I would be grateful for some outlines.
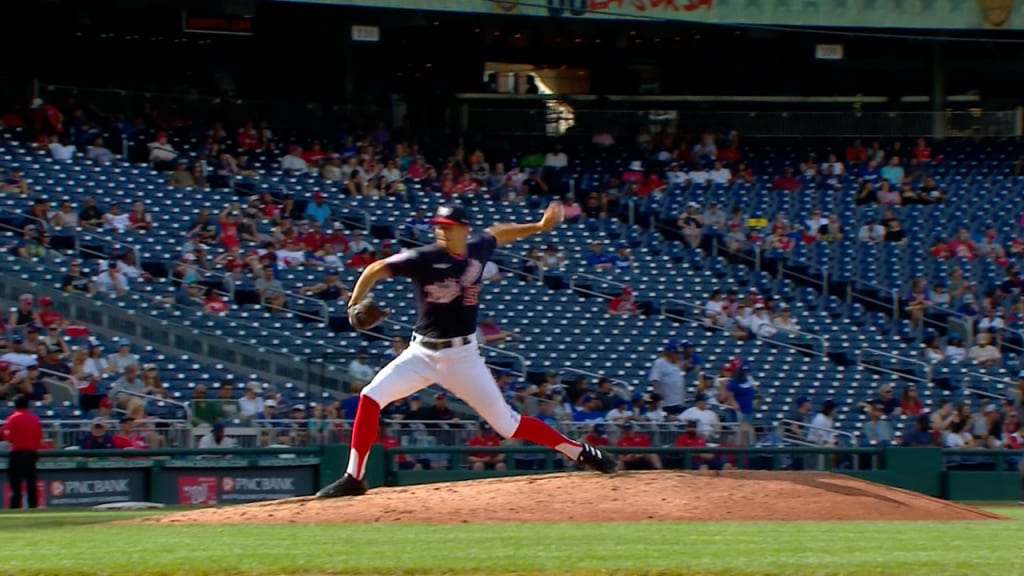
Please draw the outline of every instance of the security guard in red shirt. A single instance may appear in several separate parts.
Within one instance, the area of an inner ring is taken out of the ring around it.
[[[6,420],[0,429],[0,437],[11,445],[8,466],[8,475],[11,486],[10,509],[21,508],[23,482],[26,488],[29,508],[38,508],[38,496],[36,488],[37,476],[36,465],[43,435],[40,419],[29,408],[30,401],[28,396],[20,395],[15,398],[15,410]]]

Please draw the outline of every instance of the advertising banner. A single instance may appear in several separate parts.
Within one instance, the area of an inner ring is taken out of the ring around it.
[[[278,466],[274,467],[248,468],[233,468],[219,467],[203,469],[199,468],[185,468],[181,469],[165,468],[160,473],[157,500],[165,504],[200,505],[226,504],[280,499],[313,494],[315,490],[316,467],[312,466]]]
[[[670,20],[727,24],[942,29],[1024,29],[1024,0],[290,0],[305,2],[387,8],[530,16],[577,19],[621,19]]]
[[[56,470],[41,469],[38,473],[37,491],[40,507],[92,506],[117,502],[142,501],[146,499],[146,470],[136,467],[128,469],[94,469]],[[5,505],[10,499],[11,487],[4,470],[2,480],[2,488]]]

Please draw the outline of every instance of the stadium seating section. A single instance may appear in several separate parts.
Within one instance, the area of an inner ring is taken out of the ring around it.
[[[879,385],[927,377],[915,363],[878,361],[899,376],[869,365],[870,349],[906,358],[919,358],[921,333],[886,308],[891,292],[906,293],[911,279],[921,275],[933,282],[946,281],[950,262],[937,260],[927,253],[936,238],[950,238],[962,225],[974,232],[993,225],[1004,239],[1017,233],[1016,217],[1024,208],[1023,179],[1012,174],[1011,147],[1000,142],[950,142],[932,153],[943,158],[929,172],[950,195],[943,204],[899,208],[899,217],[910,238],[906,245],[858,243],[855,232],[869,219],[880,218],[881,206],[854,204],[855,176],[842,176],[840,189],[826,190],[806,182],[798,193],[772,190],[772,180],[787,166],[795,166],[811,152],[823,155],[821,144],[745,144],[742,155],[755,174],[752,183],[680,186],[634,203],[632,226],[628,209],[608,220],[568,223],[551,234],[496,256],[506,273],[483,291],[483,310],[506,329],[518,331],[522,337],[485,352],[490,363],[519,367],[515,354],[524,358],[531,376],[544,370],[569,368],[606,375],[644,390],[649,365],[670,338],[689,340],[696,346],[710,374],[732,357],[744,358],[760,385],[758,419],[768,424],[785,416],[797,396],[808,395],[816,405],[830,397],[840,404],[836,427],[854,432],[866,417],[855,404],[874,396]],[[252,280],[240,281],[233,288],[236,299],[225,314],[213,315],[154,303],[154,298],[174,293],[166,274],[180,254],[187,227],[202,208],[217,213],[229,203],[256,193],[291,194],[302,204],[317,190],[325,194],[335,217],[351,226],[369,221],[374,243],[401,236],[414,207],[394,198],[346,198],[339,187],[313,176],[285,176],[276,169],[278,154],[259,157],[260,176],[236,181],[236,189],[171,189],[166,175],[143,163],[94,164],[82,158],[59,162],[25,144],[18,134],[7,134],[0,144],[0,166],[22,168],[34,193],[55,201],[68,198],[78,209],[86,196],[96,197],[101,205],[143,201],[156,223],[147,233],[74,232],[92,274],[114,242],[139,247],[142,268],[156,277],[152,282],[132,282],[130,295],[116,300],[116,305],[194,325],[197,329],[266,347],[292,347],[307,355],[335,349],[353,354],[369,343],[344,323],[343,303],[329,303],[328,322],[304,317],[319,310],[300,303],[289,313],[269,314],[251,297]],[[746,214],[771,219],[780,213],[802,222],[814,208],[839,215],[846,235],[842,242],[801,244],[782,262],[785,273],[758,267],[753,260],[688,248],[671,232],[677,215],[689,201],[743,207]],[[725,333],[704,328],[698,311],[714,288],[754,288],[790,304],[801,330],[815,337],[742,342]],[[925,385],[920,390],[927,409],[951,390],[956,395],[965,374],[972,373],[972,387],[1002,396],[1021,368],[1018,355],[1004,350],[1004,361],[987,369],[971,361],[935,367],[946,389]],[[597,149],[581,144],[568,147],[571,162],[563,181],[571,180],[579,198],[635,159],[624,148]],[[142,348],[143,361],[160,361],[174,398],[186,399],[196,383],[219,381],[225,370]],[[0,272],[57,286],[70,252],[64,249],[39,260],[0,255]],[[592,240],[610,244],[626,242],[638,264],[632,272],[602,272],[597,280],[583,265]],[[529,283],[516,274],[528,249],[549,244],[565,251],[566,265],[557,276]],[[481,197],[472,203],[474,218],[481,224],[502,221],[524,221],[537,215],[536,204],[498,202]],[[407,333],[415,313],[406,283],[390,281],[378,289],[378,298],[396,310],[389,333]],[[11,194],[0,196],[4,240],[13,243],[31,199]],[[624,283],[632,286],[648,312],[637,316],[609,316],[605,296],[616,294]],[[1004,271],[990,259],[957,262],[983,287],[1002,281]],[[288,269],[281,279],[289,292],[320,281],[322,270]],[[418,205],[430,210],[444,198],[408,182]],[[50,406],[46,415],[60,418],[76,416],[74,407]],[[350,286],[358,270],[344,269],[341,280]],[[179,150],[194,150],[195,143],[177,140]],[[382,352],[387,344],[371,340],[369,345]],[[943,334],[945,316],[932,326]],[[1010,325],[1007,342],[1020,325]],[[204,279],[218,286],[219,276]],[[74,241],[55,239],[70,248]]]

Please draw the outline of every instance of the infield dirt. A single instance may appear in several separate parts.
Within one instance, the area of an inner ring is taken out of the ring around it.
[[[406,523],[534,522],[735,521],[914,521],[1003,519],[999,515],[963,505],[836,474],[805,472],[700,472],[660,471],[620,473],[612,476],[587,473],[568,473],[500,478],[403,487],[377,488],[360,497],[329,500],[302,498],[203,509],[142,519],[136,522],[171,524],[317,523],[401,522]]]

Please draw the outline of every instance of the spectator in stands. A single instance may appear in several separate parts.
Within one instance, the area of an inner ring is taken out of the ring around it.
[[[273,268],[268,266],[263,268],[261,277],[256,282],[255,287],[256,291],[261,298],[261,302],[269,312],[275,312],[284,308],[286,299],[285,292],[282,282],[275,277]]]
[[[288,174],[296,175],[306,173],[310,171],[308,164],[302,157],[302,148],[297,145],[292,145],[288,147],[288,153],[280,159],[280,170]]]
[[[166,132],[159,132],[156,137],[155,141],[148,143],[149,155],[149,159],[156,170],[165,170],[170,168],[178,157],[178,153],[168,140],[168,136]]]
[[[633,419],[636,415],[632,409],[630,402],[623,398],[617,396],[608,400],[612,403],[612,407],[607,412],[605,419],[608,423],[620,424]]]
[[[685,402],[684,374],[682,368],[679,355],[682,350],[679,340],[674,339],[669,341],[663,349],[659,357],[654,361],[648,377],[650,384],[660,395],[663,403],[662,408],[667,416],[676,416],[683,411]]]
[[[859,403],[860,407],[869,408],[873,406],[877,407],[887,416],[899,415],[903,413],[900,405],[900,401],[895,397],[891,384],[880,385],[878,396],[866,402]]]
[[[114,203],[109,206],[107,213],[102,216],[103,226],[105,230],[111,231],[119,233],[123,233],[131,227],[130,216],[122,212],[118,204]]]
[[[922,277],[918,277],[912,280],[908,295],[904,298],[905,308],[910,315],[912,329],[919,330],[923,328],[925,314],[932,304],[929,298],[929,293],[926,279]]]
[[[691,248],[699,248],[703,234],[704,223],[703,216],[699,211],[700,205],[695,202],[689,202],[686,207],[683,213],[679,215],[677,223],[686,242]]]
[[[224,449],[235,448],[237,444],[233,438],[226,436],[225,431],[225,424],[221,421],[214,421],[210,432],[201,437],[197,447],[200,449]]]
[[[618,457],[620,465],[623,470],[639,470],[662,469],[662,463],[660,457],[657,453],[619,453]],[[636,432],[634,422],[627,421],[620,425],[620,436],[616,443],[616,447],[623,448],[651,448],[650,438],[645,434]]]
[[[265,407],[265,400],[259,396],[260,386],[257,382],[250,382],[246,387],[243,397],[238,400],[239,412],[239,417],[245,420],[251,419],[262,413]]]
[[[630,286],[624,286],[620,294],[609,301],[608,310],[608,314],[619,315],[634,315],[639,313],[639,309],[635,297],[633,290]]]
[[[86,151],[86,158],[91,161],[98,164],[108,164],[114,161],[115,156],[107,147],[106,149],[102,136],[96,136]]]
[[[1002,360],[1002,354],[999,349],[992,344],[992,334],[983,332],[977,335],[974,346],[972,346],[968,352],[968,357],[980,363],[987,369],[998,362]]]
[[[881,177],[894,187],[898,189],[902,185],[904,177],[904,170],[900,162],[900,158],[897,156],[892,156],[890,159],[888,164],[880,170]]]
[[[85,366],[85,372],[99,378],[103,377],[107,375],[117,373],[121,371],[121,362],[115,363],[108,360],[108,358],[103,357],[103,348],[101,344],[94,342],[89,345],[88,357]]]
[[[129,288],[127,280],[124,275],[119,272],[117,261],[101,261],[105,266],[106,269],[92,278],[91,283],[96,292],[109,295],[122,295],[126,293]]]
[[[707,442],[699,433],[699,423],[695,420],[690,420],[686,422],[684,431],[675,438],[673,446],[679,448],[684,448],[707,447]],[[722,460],[717,459],[715,455],[710,453],[697,453],[690,455],[691,467],[696,470],[721,469],[724,463]]]
[[[29,194],[28,181],[22,175],[21,169],[16,167],[11,167],[8,174],[5,179],[1,170],[0,173],[0,192],[27,195]]]
[[[145,232],[152,229],[153,223],[151,216],[145,209],[145,204],[141,201],[137,201],[133,203],[132,210],[128,215],[128,228],[133,230]]]
[[[929,418],[926,414],[917,417],[912,431],[904,434],[901,444],[902,447],[932,446],[936,444],[936,439],[929,430]],[[948,427],[948,425],[937,429],[940,433]]]
[[[94,449],[114,449],[115,447],[113,439],[111,435],[107,430],[105,421],[100,419],[94,419],[88,435],[80,443],[80,448],[89,450]]]
[[[922,341],[922,357],[924,361],[933,364],[944,361],[946,358],[941,338],[935,334],[927,334]]]
[[[837,446],[837,437],[834,431],[834,419],[837,408],[835,402],[830,399],[823,402],[819,412],[814,416],[811,422],[811,426],[807,431],[807,441],[813,444],[821,446]]]
[[[724,229],[726,222],[726,214],[721,210],[716,202],[710,202],[702,217],[703,223],[705,228],[710,230],[711,233],[716,233],[720,230]]]
[[[148,445],[145,439],[134,431],[134,418],[129,416],[121,417],[120,424],[120,428],[117,434],[113,435],[111,439],[115,449],[147,449]]]
[[[900,396],[900,407],[901,413],[910,416],[918,416],[923,412],[924,406],[918,394],[916,386],[912,384],[908,384],[903,387]]]
[[[895,187],[887,180],[881,180],[876,191],[877,202],[884,206],[901,206],[903,203],[903,198],[899,189]]]
[[[864,424],[862,428],[862,432],[867,441],[874,445],[887,446],[893,442],[893,431],[891,426],[887,420],[883,420],[884,411],[881,406],[873,404],[869,404],[867,409],[868,411],[869,421]]]
[[[597,239],[591,242],[590,248],[591,252],[587,257],[586,262],[587,267],[593,270],[605,270],[612,269],[613,265],[610,257],[604,253],[602,245]]]
[[[77,150],[75,146],[71,144],[68,136],[59,136],[53,133],[49,138],[46,148],[49,152],[52,158],[57,161],[70,161]]]
[[[331,215],[330,207],[324,202],[325,198],[322,192],[316,190],[312,197],[313,202],[308,203],[305,211],[304,218],[309,220],[316,221],[322,227],[326,225]]]
[[[64,198],[59,205],[58,211],[54,212],[49,218],[49,222],[52,227],[59,230],[64,229],[73,230],[79,226],[79,215],[74,211],[70,201]]]
[[[775,179],[772,184],[773,189],[789,192],[798,191],[801,187],[800,179],[794,176],[792,167],[786,166],[783,171],[783,174]]]
[[[17,372],[13,378],[11,384],[17,394],[22,394],[28,397],[34,402],[41,402],[48,403],[51,397],[45,382],[43,381],[46,376],[40,371],[38,363],[34,360],[28,362],[21,371]],[[8,360],[12,366],[18,365]]]
[[[138,366],[138,357],[130,352],[131,343],[127,338],[122,338],[117,341],[117,352],[108,356],[107,360],[111,368],[113,373],[124,373],[128,366]]]
[[[347,375],[350,386],[350,391],[354,393],[358,392],[370,382],[376,374],[377,370],[368,360],[368,356],[365,350],[360,350],[353,359],[348,366]]]
[[[717,413],[713,410],[709,408],[708,403],[710,399],[709,395],[703,393],[696,396],[694,406],[689,408],[679,415],[678,420],[684,423],[693,422],[697,422],[697,432],[704,440],[714,440],[719,436],[721,429],[721,423]]]
[[[83,201],[83,207],[78,216],[80,224],[86,227],[98,227],[104,224],[104,213],[97,205],[94,197],[86,197]]]
[[[868,181],[860,181],[857,186],[858,186],[857,192],[855,198],[855,204],[861,206],[878,202],[878,197],[877,192],[872,182]]]
[[[7,326],[14,327],[25,326],[31,324],[39,324],[38,314],[34,306],[34,295],[27,293],[19,295],[18,304],[10,310],[7,321]]]
[[[22,235],[15,245],[10,248],[10,253],[15,256],[21,258],[43,258],[47,254],[49,242],[49,238],[46,232],[35,225],[26,225],[23,230]]]
[[[501,452],[480,452],[467,455],[467,460],[470,464],[473,471],[482,471],[487,470],[502,471],[506,470],[505,459],[505,454]],[[466,445],[470,447],[499,447],[503,442],[486,421],[481,421],[473,435],[468,441]]]
[[[936,433],[940,433],[950,427],[952,423],[961,419],[961,415],[959,410],[955,410],[953,403],[950,399],[945,398],[938,401],[938,408],[929,414],[922,415],[928,418],[930,429]]]
[[[125,367],[124,372],[120,378],[111,384],[110,395],[116,405],[120,407],[126,407],[131,400],[132,396],[121,394],[117,394],[122,391],[138,394],[142,394],[146,392],[145,385],[138,364],[131,364]]]
[[[62,358],[63,348],[59,345],[51,344],[46,346],[45,353],[38,363],[40,368],[45,375],[52,376],[58,374],[66,376],[71,374],[71,368]]]
[[[589,432],[585,435],[583,440],[589,444],[596,447],[609,446],[610,442],[607,431],[607,426],[601,423],[597,423],[592,426]]]
[[[724,327],[728,320],[728,316],[726,308],[728,303],[724,300],[721,289],[715,288],[704,305],[704,324],[708,327]]]
[[[398,335],[391,337],[388,349],[383,354],[383,360],[387,362],[391,361],[403,352],[409,345],[408,340],[402,336]]]
[[[221,402],[213,400],[207,399],[207,387],[203,384],[197,384],[193,391],[189,406],[193,425],[211,424],[225,417]]]

